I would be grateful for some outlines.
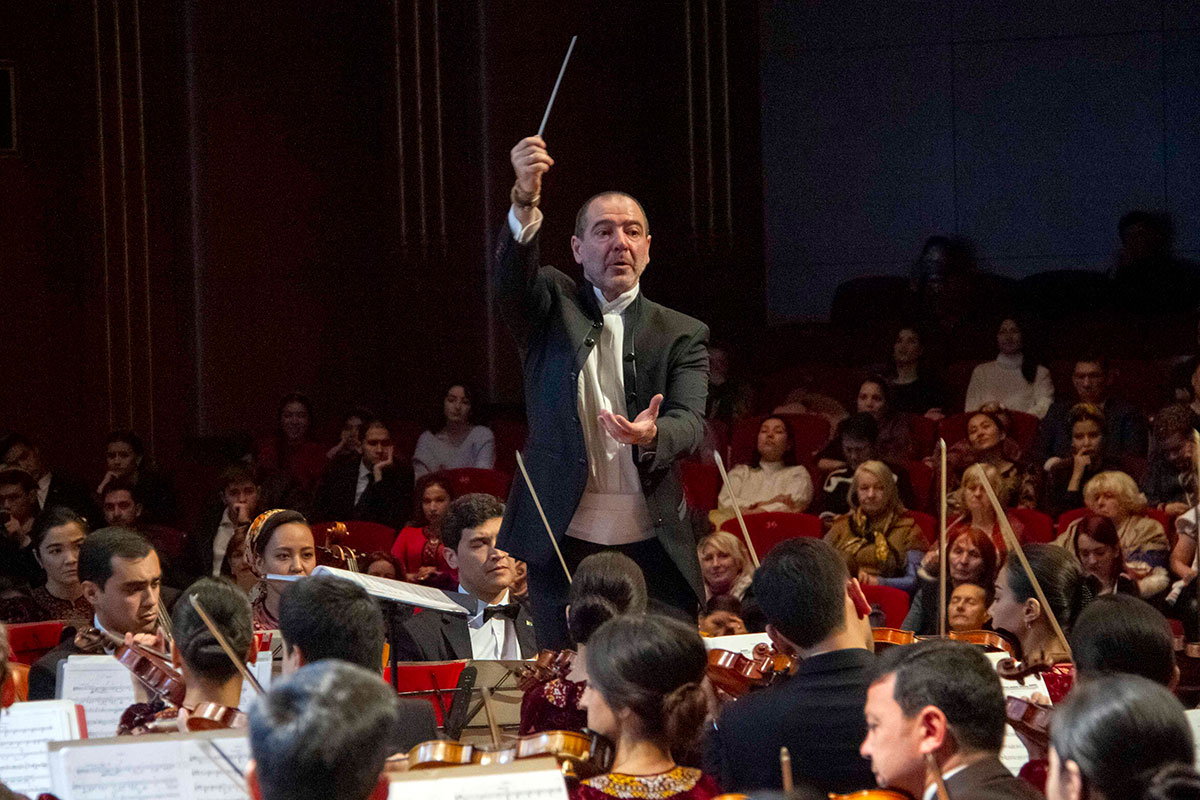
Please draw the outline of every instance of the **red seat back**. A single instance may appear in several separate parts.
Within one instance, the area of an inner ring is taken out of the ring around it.
[[[922,415],[912,414],[904,414],[908,426],[913,447],[913,453],[917,456],[922,458],[933,453],[938,436],[938,422]]]
[[[1036,440],[1039,419],[1033,415],[1017,411],[1004,411],[1010,421],[1007,435],[1015,440],[1023,452],[1028,452]],[[966,438],[969,419],[975,412],[957,414],[943,418],[939,424],[939,435],[947,441],[947,447]]]
[[[830,427],[828,419],[824,416],[813,414],[783,414],[777,415],[788,423],[793,437],[793,449],[798,464],[811,462],[814,453],[823,447],[829,441]],[[730,440],[729,466],[740,464],[749,463],[756,451],[758,430],[767,416],[741,419],[734,425]]]
[[[334,543],[348,546],[357,551],[368,554],[375,551],[390,552],[398,532],[393,528],[378,523],[366,521],[348,521],[343,523],[346,527],[348,534],[347,540]],[[328,532],[333,522],[323,522],[312,525],[314,540],[319,546],[324,544]]]
[[[153,545],[157,553],[170,563],[175,564],[184,557],[187,547],[188,534],[181,530],[161,525],[147,525],[141,528],[141,532]]]
[[[1056,522],[1056,534],[1062,534],[1070,524],[1075,520],[1091,513],[1089,509],[1085,507],[1067,511],[1060,514]]]
[[[916,523],[925,535],[928,544],[931,546],[939,540],[939,524],[936,518],[928,513],[916,510],[909,510],[906,513],[913,518]]]
[[[917,510],[923,511],[933,508],[935,503],[934,492],[934,470],[922,461],[911,461],[904,464],[917,502]]]
[[[494,436],[495,462],[494,468],[515,475],[517,468],[515,457],[516,451],[523,449],[528,435],[528,425],[523,417],[519,418],[512,415],[504,415],[493,418],[490,424]]]
[[[7,625],[12,661],[32,665],[36,660],[59,644],[64,625],[64,621],[46,621],[41,622]]]
[[[482,493],[492,495],[503,501],[508,497],[511,478],[510,474],[494,469],[459,468],[444,471],[443,473],[452,484],[452,493],[455,498],[460,497],[465,494],[476,493]]]
[[[467,663],[466,659],[446,662],[401,663],[397,665],[397,690],[404,696],[427,700],[433,707],[438,726],[444,725],[443,708],[448,712],[452,703],[453,693],[460,675]],[[391,665],[384,668],[384,681],[391,683]]]
[[[875,585],[862,586],[862,588],[868,602],[873,606],[877,606],[884,612],[884,627],[895,628],[900,628],[909,611],[910,603],[909,595],[901,589],[895,587]]]
[[[1049,515],[1033,509],[1023,508],[1013,508],[1007,510],[1009,516],[1019,520],[1025,529],[1025,539],[1023,543],[1048,543],[1054,540],[1054,521]]]
[[[787,539],[801,537],[819,538],[822,534],[822,526],[820,518],[810,514],[785,512],[763,512],[744,515],[747,529],[756,552],[760,560],[779,542]],[[741,532],[736,517],[722,524],[721,529],[732,533],[741,540]]]
[[[681,461],[680,464],[684,495],[689,507],[703,511],[716,509],[721,484],[719,471],[715,463],[692,461]]]

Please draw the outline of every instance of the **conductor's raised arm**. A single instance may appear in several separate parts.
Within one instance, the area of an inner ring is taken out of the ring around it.
[[[511,205],[499,238],[493,282],[502,317],[522,350],[534,326],[545,316],[550,304],[549,292],[538,280],[540,254],[537,234],[542,221],[539,205],[543,177],[554,163],[547,151],[544,140],[538,135],[521,139],[509,153],[516,180],[510,192]]]

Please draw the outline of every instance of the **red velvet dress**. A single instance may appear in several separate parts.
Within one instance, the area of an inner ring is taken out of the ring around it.
[[[535,684],[523,693],[520,717],[519,736],[554,730],[579,731],[587,726],[587,710],[580,709],[578,703],[587,683],[570,681],[564,678],[555,677]]]
[[[442,544],[428,540],[422,527],[408,526],[401,530],[394,541],[391,552],[405,574],[414,574],[423,566],[431,566],[436,568],[439,574],[419,582],[429,586],[454,591],[458,585],[458,572],[451,569],[445,559]]]
[[[714,779],[695,768],[677,766],[668,772],[646,776],[635,776],[612,773],[582,781],[570,791],[570,800],[605,800],[609,798],[626,798],[638,800],[708,800],[722,794]]]

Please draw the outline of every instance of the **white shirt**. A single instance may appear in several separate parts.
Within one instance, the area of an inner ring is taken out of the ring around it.
[[[521,655],[514,622],[505,617],[497,616],[485,622],[483,616],[484,609],[489,605],[477,597],[477,613],[467,621],[472,649],[472,657],[476,660],[521,660]],[[504,605],[509,602],[509,593],[507,589],[498,602],[490,605]],[[470,594],[460,585],[457,591]]]
[[[739,504],[743,509],[756,503],[763,503],[781,495],[788,495],[803,509],[811,502],[813,494],[812,481],[805,466],[786,466],[781,462],[761,462],[758,470],[746,464],[735,466],[728,473],[728,483],[719,491],[718,508],[732,508],[731,488]],[[792,511],[791,507],[781,501],[760,506],[756,511]]]
[[[52,478],[52,474],[48,471],[37,481],[37,492],[39,507],[44,510]]]
[[[977,410],[986,403],[994,402],[1009,410],[1028,413],[1041,418],[1045,416],[1054,399],[1054,387],[1048,368],[1038,365],[1033,383],[1026,381],[1021,370],[1023,356],[999,354],[996,360],[979,365],[973,370],[966,395],[964,410],[968,412]]]
[[[641,288],[636,285],[610,302],[593,286],[603,318],[603,325],[592,337],[595,341],[578,376],[577,389],[577,408],[582,425],[589,470],[585,490],[566,533],[570,537],[604,545],[623,545],[655,538],[654,530],[641,486],[640,475],[633,460],[633,446],[617,442],[599,425],[598,416],[602,409],[626,417],[623,356],[624,312],[637,298]],[[527,243],[540,228],[543,215],[535,208],[530,224],[522,228],[510,207],[508,222],[517,243]]]
[[[942,774],[943,783],[955,775],[965,769],[968,765],[960,765]],[[922,800],[932,800],[936,796],[937,786],[936,782],[925,789]]]
[[[361,460],[356,487],[354,501],[354,505],[357,505],[370,482],[371,470]]]
[[[236,527],[230,518],[228,508],[223,512],[213,543],[212,554],[212,566],[211,573],[213,577],[220,577],[222,567],[230,542],[234,536]]]

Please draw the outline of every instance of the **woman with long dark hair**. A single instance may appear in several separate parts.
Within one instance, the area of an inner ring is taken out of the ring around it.
[[[487,426],[472,424],[472,412],[474,394],[470,387],[461,381],[449,385],[444,393],[434,422],[419,437],[412,460],[414,475],[417,479],[428,473],[457,468],[492,469],[495,462],[494,435]]]
[[[1038,364],[1036,359],[1026,355],[1022,326],[1011,316],[1001,322],[997,334],[998,355],[995,360],[978,365],[973,371],[967,391],[964,410],[970,412],[993,403],[1009,410],[1028,413],[1041,418],[1046,414],[1054,400],[1054,386],[1048,369]]]
[[[402,580],[454,591],[458,585],[458,573],[446,563],[441,533],[441,521],[453,497],[450,482],[440,473],[431,473],[417,479],[414,494],[415,500],[412,520],[400,531],[390,550],[403,572]]]
[[[259,465],[286,473],[310,496],[315,490],[326,464],[326,450],[311,437],[313,413],[311,400],[303,393],[294,392],[283,396],[277,408],[276,429],[273,435],[257,440],[255,448],[255,458]]]
[[[710,520],[717,528],[725,521],[734,517],[733,500],[735,495],[743,514],[777,511],[790,512],[803,512],[811,502],[813,493],[812,481],[806,468],[796,463],[791,427],[782,417],[772,416],[763,420],[758,432],[755,452],[749,464],[739,464],[728,471],[728,485],[723,486],[718,498],[718,508],[710,513]]]

